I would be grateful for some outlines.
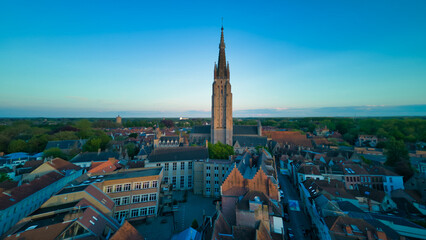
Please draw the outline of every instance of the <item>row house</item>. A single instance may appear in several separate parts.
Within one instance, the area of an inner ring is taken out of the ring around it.
[[[92,177],[96,179],[93,184],[109,196],[115,202],[115,210],[114,217],[117,219],[128,219],[135,220],[157,216],[158,212],[160,187],[163,176],[163,171],[162,167],[155,167],[151,168],[140,168],[122,170]]]
[[[115,204],[108,196],[92,184],[90,185],[73,186],[65,188],[51,198],[37,210],[14,226],[6,239],[21,239],[34,240],[42,238],[47,240],[62,239],[144,239],[133,226],[126,221],[121,223],[112,217],[114,212]]]
[[[280,199],[279,191],[279,185],[278,185],[274,158],[266,151],[261,149],[261,154],[256,160],[248,151],[238,163],[234,162],[229,170],[221,187],[222,204],[223,208],[222,208],[226,218],[233,223],[235,222],[235,204],[243,194],[249,191],[257,191],[263,193],[276,203],[278,203]]]
[[[153,151],[145,162],[145,167],[163,167],[163,183],[169,184],[173,186],[173,189],[182,190],[186,190],[193,189],[194,185],[194,162],[199,161],[204,161],[208,159],[208,149],[205,147],[178,147],[174,148],[170,147],[171,148],[158,148]]]
[[[23,184],[19,186],[3,192],[0,195],[0,234],[4,234],[7,230],[29,214],[40,207],[44,202],[70,182],[82,175],[82,169],[75,165],[59,158],[45,163],[35,170]]]

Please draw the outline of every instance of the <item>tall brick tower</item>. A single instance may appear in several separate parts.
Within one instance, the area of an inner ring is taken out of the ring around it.
[[[218,64],[215,63],[214,72],[214,80],[212,88],[212,112],[211,135],[211,139],[213,143],[219,142],[229,144],[227,145],[232,145],[233,133],[232,103],[232,97],[230,81],[229,63],[226,62],[225,51],[225,47],[223,31],[223,26],[221,29],[221,38],[219,46],[219,51]]]

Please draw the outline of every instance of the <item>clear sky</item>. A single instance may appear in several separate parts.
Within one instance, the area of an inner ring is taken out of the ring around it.
[[[44,116],[49,117],[85,117],[96,116],[112,117],[120,113],[129,116],[153,117],[191,115],[195,116],[210,115],[214,63],[218,57],[221,21],[223,16],[227,59],[230,65],[234,115],[249,116],[333,115],[340,116],[340,109],[355,108],[394,109],[409,107],[409,113],[402,110],[388,111],[385,115],[426,115],[426,1],[358,1],[248,1],[78,1],[30,1],[2,0],[0,4],[0,117]],[[335,109],[330,112],[314,113],[312,109]],[[349,115],[356,114],[347,109]]]

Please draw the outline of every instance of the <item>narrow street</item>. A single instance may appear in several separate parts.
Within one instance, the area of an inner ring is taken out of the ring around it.
[[[303,206],[300,206],[300,211],[296,211],[289,208],[289,212],[290,222],[285,222],[286,230],[287,235],[287,227],[292,229],[296,239],[308,239],[308,237],[304,237],[303,230],[306,229],[310,229],[311,225],[309,220],[302,210]],[[300,205],[300,200],[299,195],[296,189],[291,183],[287,175],[278,174],[279,182],[281,189],[284,193],[284,197],[282,200],[283,205],[291,200],[297,200]]]

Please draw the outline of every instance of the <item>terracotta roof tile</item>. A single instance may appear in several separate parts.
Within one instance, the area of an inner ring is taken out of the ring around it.
[[[116,170],[118,165],[117,165],[119,161],[117,159],[111,158],[107,161],[102,163],[97,165],[98,166],[93,167],[93,164],[92,167],[88,172],[91,173],[101,173],[112,172]]]
[[[265,131],[264,130],[263,135],[268,137],[277,142],[282,146],[286,144],[301,146],[312,148],[312,144],[311,140],[306,137],[306,135],[299,133],[301,132],[295,131]]]
[[[26,198],[31,195],[44,188],[64,177],[60,174],[52,171],[52,172],[46,174],[34,180],[29,183],[22,184],[21,186],[13,188],[7,193],[4,192],[0,194],[0,209],[2,210],[7,208]]]
[[[146,239],[127,221],[124,222],[124,223],[118,230],[110,239],[111,240],[142,240]]]

